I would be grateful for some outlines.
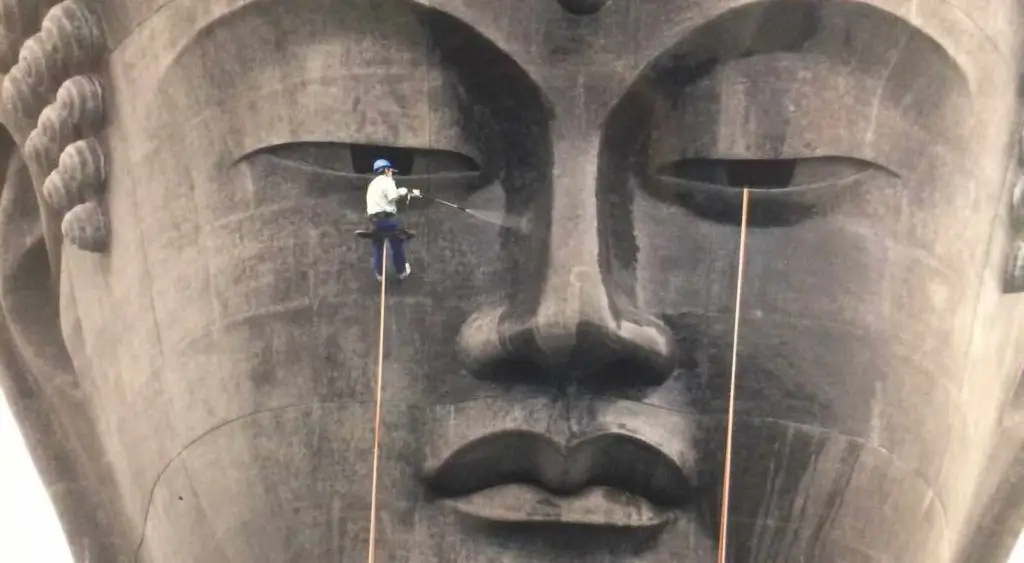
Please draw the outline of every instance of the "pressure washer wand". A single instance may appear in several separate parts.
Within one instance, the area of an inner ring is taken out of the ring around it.
[[[428,199],[459,210],[472,213],[469,209],[447,201],[431,196],[425,195],[417,190],[414,194],[412,190],[406,198],[410,202],[414,198]]]
[[[469,212],[469,210],[463,207],[433,196],[425,195],[418,190],[410,190],[407,196],[405,196],[407,202],[411,202],[412,199],[428,199],[460,210]]]
[[[522,226],[515,223],[509,223],[499,212],[498,214],[491,212],[475,210],[464,207],[448,201],[431,196],[424,196],[419,196],[426,198],[441,204],[464,212],[480,220],[500,226],[505,228],[522,229]]]
[[[469,212],[471,211],[463,207],[455,204],[432,196],[425,196],[438,203],[461,210],[462,211]]]

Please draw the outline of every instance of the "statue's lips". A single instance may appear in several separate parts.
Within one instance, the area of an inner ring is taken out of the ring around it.
[[[670,511],[656,506],[642,498],[618,490],[605,487],[590,487],[573,496],[556,495],[532,485],[515,483],[499,486],[461,497],[445,500],[461,513],[494,522],[527,523],[541,523],[545,522],[586,526],[611,526],[623,528],[653,528],[667,523],[671,515]]]
[[[506,431],[487,435],[461,446],[435,468],[428,467],[425,476],[430,487],[461,512],[487,520],[505,522],[554,522],[585,525],[645,528],[664,524],[670,516],[672,509],[684,504],[691,486],[683,468],[658,448],[633,436],[612,432],[593,434],[573,443],[560,444],[545,435],[519,431]]]

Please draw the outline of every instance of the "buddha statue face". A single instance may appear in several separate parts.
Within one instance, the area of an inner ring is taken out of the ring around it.
[[[1020,302],[1003,282],[1012,255],[1018,72],[1016,6],[1011,0],[763,2],[713,0],[513,1],[397,0],[104,0],[88,3],[62,2],[39,28],[38,12],[0,13],[20,60],[8,53],[4,93],[8,164],[0,209],[3,382],[80,561],[360,561],[372,547],[378,561],[576,561],[711,562],[726,519],[728,561],[997,562],[1019,530],[1014,389],[1023,357]],[[431,196],[402,207],[398,218],[418,235],[408,246],[413,276],[382,288],[371,273],[369,245],[353,233],[366,226],[364,193],[377,157],[396,164],[398,184]],[[431,203],[431,197],[457,202],[477,215]]]

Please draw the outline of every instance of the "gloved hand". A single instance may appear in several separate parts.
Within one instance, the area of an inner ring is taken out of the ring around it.
[[[399,197],[405,197],[408,193],[408,192],[407,188],[402,187],[398,187],[400,188],[397,188],[397,193]]]
[[[418,189],[413,189],[412,191],[411,189],[411,193],[410,197],[421,198],[422,198],[422,194],[420,190]]]

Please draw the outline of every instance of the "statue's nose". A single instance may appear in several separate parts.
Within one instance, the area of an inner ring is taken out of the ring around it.
[[[568,379],[620,386],[655,385],[663,382],[672,370],[674,358],[673,338],[663,323],[632,308],[614,305],[598,271],[578,267],[571,270],[569,283],[557,289],[549,287],[534,312],[523,314],[508,306],[488,308],[477,312],[463,325],[459,340],[459,351],[472,372],[485,377],[543,379],[552,384],[559,384]]]
[[[535,274],[514,290],[530,295],[525,299],[513,298],[502,304],[476,312],[462,327],[458,348],[469,367],[477,374],[513,374],[507,369],[512,365],[525,376],[546,378],[554,383],[567,378],[597,381],[614,385],[655,384],[663,382],[673,368],[675,339],[663,323],[639,310],[634,301],[609,280],[611,260],[602,241],[601,192],[597,177],[598,143],[594,142],[555,142],[549,207],[538,212],[549,213],[547,232],[531,235],[545,237],[546,261],[539,267],[529,269]]]

